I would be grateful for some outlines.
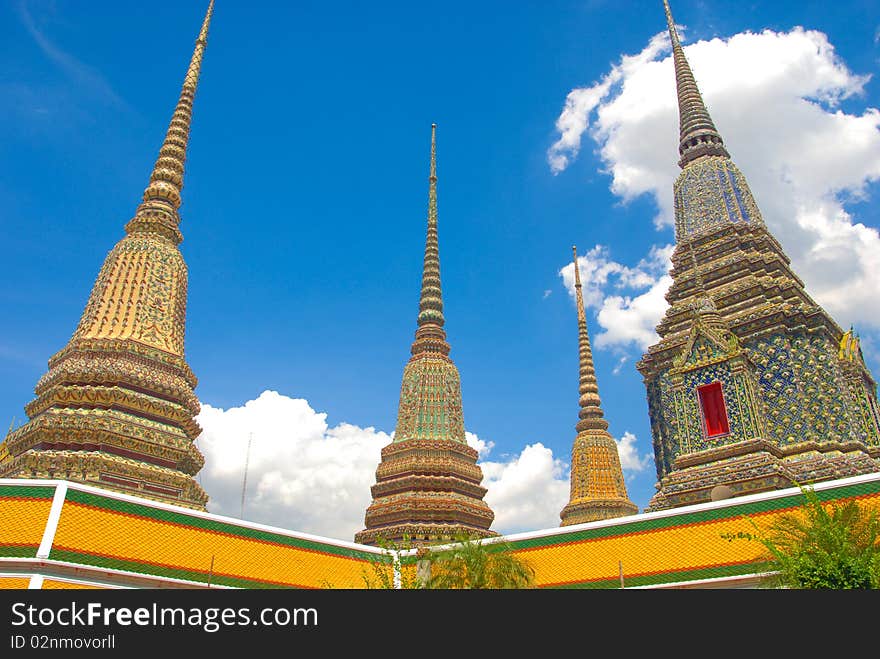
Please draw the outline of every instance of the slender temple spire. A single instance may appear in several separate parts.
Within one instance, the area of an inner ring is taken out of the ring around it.
[[[436,131],[436,124],[432,124],[427,228],[421,292],[416,337],[411,350],[413,355],[426,351],[437,352],[447,356],[451,349],[445,339],[442,293],[441,286],[437,218]]]
[[[712,155],[729,157],[720,134],[712,121],[701,95],[677,34],[668,0],[663,0],[672,47],[676,78],[680,121],[680,140],[679,151],[681,158],[678,165],[683,168],[690,162],[702,156]]]
[[[142,200],[125,229],[126,233],[105,258],[75,333],[65,347],[49,359],[48,370],[35,385],[36,398],[24,407],[30,419],[22,427],[9,433],[4,444],[8,458],[0,459],[0,477],[61,478],[204,510],[208,496],[194,478],[205,462],[194,441],[202,431],[195,419],[201,407],[193,391],[198,381],[184,358],[187,289],[187,267],[180,250],[179,212],[193,105],[214,4],[210,1],[170,124]]]
[[[618,517],[638,513],[638,507],[628,499],[616,442],[608,432],[608,424],[603,415],[585,316],[576,247],[572,246],[575,274],[575,290],[577,309],[579,345],[579,420],[576,425],[577,434],[572,449],[570,483],[570,500],[560,514],[562,526]]]
[[[382,539],[398,542],[406,538],[418,545],[454,539],[461,535],[484,537],[495,535],[489,528],[495,516],[483,498],[487,490],[481,485],[482,471],[477,463],[478,452],[467,445],[463,420],[460,379],[456,366],[449,357],[450,347],[445,338],[440,272],[437,225],[436,124],[432,124],[427,232],[417,328],[409,359],[404,369],[394,440],[383,448],[371,492],[373,499],[365,514],[365,528],[354,536],[357,543],[376,544]]]
[[[180,220],[178,213],[181,202],[186,155],[192,118],[193,103],[198,83],[215,0],[210,0],[206,14],[196,42],[191,61],[184,79],[183,86],[164,141],[150,177],[150,182],[143,195],[143,201],[138,208],[134,217],[125,228],[128,233],[143,231],[158,233],[180,243],[183,239],[178,227]]]
[[[575,275],[575,286],[578,322],[579,352],[579,402],[580,408],[579,419],[575,429],[579,432],[590,429],[607,430],[608,424],[602,412],[591,348],[586,322],[576,247],[572,246]]]

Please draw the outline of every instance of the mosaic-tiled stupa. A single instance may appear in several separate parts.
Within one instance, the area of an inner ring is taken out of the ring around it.
[[[880,421],[875,382],[869,372],[852,331],[846,332],[809,296],[778,241],[769,232],[743,174],[736,168],[705,106],[677,35],[668,2],[664,0],[673,53],[680,119],[680,174],[674,185],[676,248],[672,257],[672,284],[666,296],[669,306],[657,329],[660,340],[648,350],[637,365],[646,385],[658,483],[648,511],[837,478],[880,471]]]
[[[197,381],[183,355],[187,293],[187,268],[178,246],[182,240],[179,211],[193,106],[213,8],[210,1],[170,125],[142,200],[121,239],[106,257],[76,330],[66,346],[49,359],[48,370],[35,385],[35,398],[24,408],[30,420],[9,433],[0,448],[0,477],[64,479],[203,510],[208,497],[194,478],[205,460],[193,442],[201,431],[195,419],[200,407],[194,391]]]
[[[436,125],[432,125],[427,232],[418,320],[410,359],[404,369],[396,428],[393,441],[382,449],[381,459],[371,491],[373,499],[365,514],[365,529],[355,534],[355,542],[376,546],[382,542],[399,543],[405,540],[414,545],[430,544],[463,536],[487,538],[496,534],[489,530],[495,515],[483,500],[486,490],[481,484],[483,472],[476,463],[478,452],[466,444],[459,373],[451,358],[444,325],[437,224]]]
[[[628,498],[617,445],[608,431],[608,423],[602,410],[586,320],[576,248],[573,246],[575,289],[577,310],[579,346],[579,420],[576,425],[577,436],[574,441],[571,454],[570,487],[570,500],[560,513],[561,527],[604,519],[615,518],[638,513],[638,507]]]

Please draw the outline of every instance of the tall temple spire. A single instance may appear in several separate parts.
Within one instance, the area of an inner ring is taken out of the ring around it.
[[[445,339],[442,293],[441,284],[437,222],[438,218],[437,205],[436,134],[436,125],[432,123],[427,227],[421,291],[417,324],[416,339],[412,347],[412,354],[428,351],[438,352],[444,355],[449,355],[450,347]]]
[[[579,432],[586,430],[607,430],[608,424],[602,412],[591,348],[586,321],[576,246],[572,246],[573,255],[578,325],[579,357],[579,404],[580,408],[579,419],[575,429]]]
[[[576,247],[572,246],[573,256],[578,327],[579,359],[579,420],[576,425],[577,434],[572,450],[570,484],[570,501],[560,513],[563,526],[634,514],[638,513],[638,507],[628,499],[616,442],[608,432],[608,424],[603,415],[586,321]]]
[[[677,86],[680,123],[680,140],[679,151],[681,158],[678,164],[683,168],[690,162],[702,156],[711,155],[729,157],[720,134],[712,121],[701,95],[689,64],[686,58],[677,33],[668,0],[663,0],[672,47]]]
[[[656,329],[659,339],[636,364],[646,384],[658,483],[647,510],[656,510],[805,483],[880,471],[880,419],[875,382],[862,361],[842,360],[838,346],[844,333],[830,315],[809,296],[778,241],[769,233],[745,178],[729,156],[705,106],[678,38],[668,1],[663,2],[672,45],[679,107],[681,172],[673,185],[676,247],[672,255],[671,284],[665,298],[670,304]]]
[[[150,182],[143,195],[143,201],[138,208],[134,217],[126,226],[126,232],[147,231],[159,233],[178,243],[183,240],[178,227],[180,220],[178,213],[184,180],[185,163],[192,117],[193,103],[197,88],[215,0],[210,0],[183,83],[179,98],[164,141],[150,177]]]
[[[437,218],[436,124],[432,124],[427,231],[417,327],[409,361],[404,369],[394,441],[382,449],[382,459],[376,473],[376,483],[371,489],[373,500],[365,515],[365,529],[356,534],[355,542],[376,545],[381,539],[398,542],[406,538],[416,544],[427,544],[464,535],[480,537],[495,535],[489,528],[495,516],[483,500],[486,490],[481,484],[482,472],[476,461],[479,453],[466,444],[459,374],[449,355],[450,347],[446,341],[441,290]]]
[[[3,446],[8,457],[0,462],[0,477],[67,479],[203,510],[208,497],[194,478],[205,461],[193,441],[202,432],[195,419],[201,407],[193,391],[198,381],[183,357],[187,293],[187,268],[178,247],[181,240],[179,211],[193,104],[215,2],[210,0],[173,116],[141,202],[125,228],[126,234],[106,256],[76,330],[67,345],[49,359],[48,370],[35,385],[36,398],[25,406],[29,421],[8,434]]]
[[[694,235],[731,223],[763,224],[763,220],[745,178],[732,161],[723,141],[710,116],[701,95],[679,39],[668,1],[663,1],[672,48],[678,100],[680,141],[679,146],[679,165],[683,171],[674,185],[676,239],[681,243],[692,239]]]

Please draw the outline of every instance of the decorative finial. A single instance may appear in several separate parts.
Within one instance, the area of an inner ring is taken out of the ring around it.
[[[679,166],[683,168],[689,163],[703,156],[721,156],[729,158],[729,154],[724,146],[723,141],[710,116],[701,95],[689,64],[685,56],[678,37],[668,0],[663,1],[672,46],[677,88],[680,123]]]
[[[604,418],[598,393],[598,387],[586,322],[576,246],[572,246],[575,274],[575,293],[577,309],[579,344],[579,403],[580,407],[579,420],[575,429],[579,432],[587,430],[607,430],[608,424]]]
[[[840,359],[852,362],[856,362],[857,358],[864,361],[861,349],[859,335],[855,332],[853,324],[850,329],[843,334],[840,341],[838,355]]]
[[[177,243],[183,241],[178,226],[180,219],[178,213],[181,202],[186,155],[192,118],[192,111],[215,0],[210,0],[208,7],[182,87],[181,93],[148,185],[134,217],[125,228],[128,233],[140,231],[161,235]]]
[[[671,10],[668,0],[663,0],[667,21],[669,33],[673,46],[681,45],[680,44]]]
[[[436,125],[434,122],[432,125],[431,147],[430,168],[429,180],[433,186],[437,182],[436,169]],[[434,198],[434,209],[435,221],[436,219],[436,192]]]
[[[411,350],[413,355],[426,351],[437,352],[443,355],[448,355],[450,348],[445,339],[443,308],[440,273],[439,248],[437,225],[438,214],[437,209],[436,140],[436,124],[432,124],[427,229],[421,293],[416,338]]]

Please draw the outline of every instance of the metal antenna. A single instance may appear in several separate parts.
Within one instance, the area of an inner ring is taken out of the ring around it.
[[[243,518],[247,481],[249,457],[253,435],[250,431],[248,442],[244,470],[241,498],[241,507],[240,518]]]

